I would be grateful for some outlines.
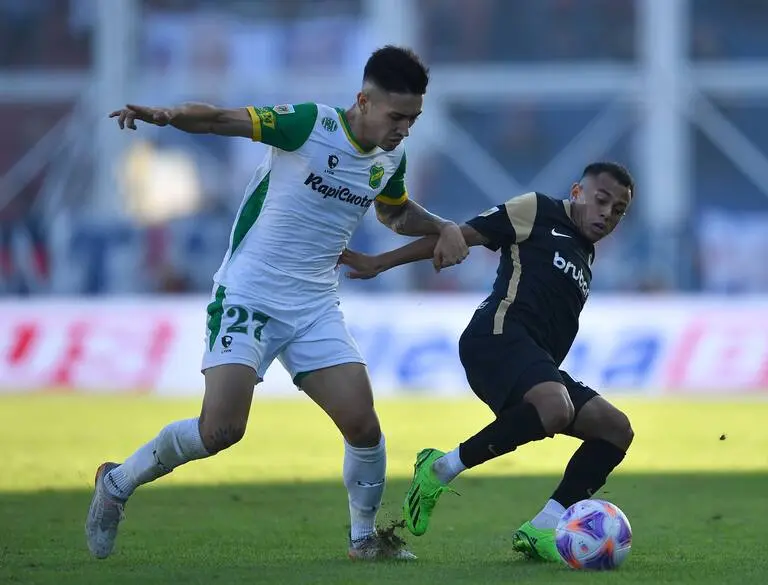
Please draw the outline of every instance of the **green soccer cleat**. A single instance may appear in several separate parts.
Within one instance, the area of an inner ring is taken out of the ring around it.
[[[452,493],[458,493],[440,481],[432,469],[432,464],[445,454],[440,450],[428,448],[419,452],[414,467],[414,475],[403,505],[403,513],[406,526],[411,533],[416,536],[421,536],[427,531],[433,510],[442,493],[448,491]]]
[[[562,562],[555,541],[555,529],[536,529],[529,520],[523,524],[512,536],[512,545],[513,549],[524,554],[527,558],[548,562]]]

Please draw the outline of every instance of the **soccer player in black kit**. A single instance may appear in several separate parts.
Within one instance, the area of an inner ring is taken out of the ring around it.
[[[572,185],[569,200],[556,199],[540,193],[522,194],[469,220],[461,229],[469,246],[483,245],[501,254],[493,291],[479,306],[459,341],[459,354],[471,389],[497,415],[494,421],[448,453],[430,447],[418,453],[412,482],[403,507],[406,526],[416,536],[424,534],[441,493],[452,489],[447,485],[463,471],[508,453],[525,444],[563,433],[583,440],[566,467],[563,478],[541,511],[512,534],[513,548],[534,559],[559,561],[553,532],[561,515],[567,507],[594,494],[624,457],[634,436],[628,417],[592,389],[576,381],[559,368],[577,335],[579,315],[589,295],[596,242],[612,232],[627,212],[633,197],[634,181],[623,165],[600,161],[585,167],[580,181]],[[345,250],[339,262],[350,267],[349,278],[370,278],[395,266],[433,257],[436,237],[429,236],[375,257]]]

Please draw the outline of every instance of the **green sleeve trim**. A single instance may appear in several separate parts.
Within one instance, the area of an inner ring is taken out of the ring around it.
[[[380,197],[390,200],[404,201],[404,195],[407,199],[407,191],[405,183],[406,165],[406,155],[404,151],[401,160],[401,161],[395,172],[390,178],[382,190],[379,194]]]
[[[254,119],[254,139],[285,151],[294,151],[300,148],[305,144],[311,133],[317,120],[318,112],[317,103],[305,103],[292,105],[281,105],[253,108],[258,119]]]

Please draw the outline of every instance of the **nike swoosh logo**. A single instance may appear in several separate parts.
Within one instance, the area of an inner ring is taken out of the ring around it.
[[[557,232],[555,228],[553,228],[551,232],[551,233],[553,236],[562,237],[571,238],[572,236],[563,233]]]
[[[361,487],[376,487],[380,486],[384,484],[384,480],[382,478],[382,480],[374,482],[369,482],[357,480],[357,485]]]

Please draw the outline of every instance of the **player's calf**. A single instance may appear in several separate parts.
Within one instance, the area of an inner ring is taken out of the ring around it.
[[[193,418],[172,423],[164,427],[156,437],[141,447],[121,464],[109,470],[105,477],[106,490],[113,496],[126,501],[139,486],[157,479],[173,471],[177,467],[190,461],[207,457],[212,454],[206,447],[200,432],[199,418]]]
[[[348,493],[351,527],[350,532],[353,543],[375,534],[375,518],[380,507],[385,487],[386,463],[386,443],[376,414],[372,407],[361,408],[357,411],[349,411],[343,414],[337,412],[334,419],[344,438],[343,480]]]
[[[549,394],[555,394],[551,400],[546,390],[537,394],[539,410],[536,404],[527,401],[503,409],[492,423],[448,453],[443,453],[434,449],[426,449],[419,453],[414,471],[414,477],[403,507],[407,528],[416,536],[426,533],[434,507],[442,493],[448,490],[447,484],[463,471],[510,452],[529,442],[540,440],[569,424],[572,417],[573,406],[566,393],[565,400],[560,400],[554,383],[547,383]],[[544,413],[549,428],[546,428],[540,412]]]
[[[592,497],[605,483],[612,472],[623,460],[634,438],[634,434],[627,416],[600,396],[595,396],[581,408],[574,422],[571,434],[584,441],[569,461],[560,484],[552,495],[551,501],[559,503],[563,508],[567,508],[578,501]]]
[[[236,364],[228,364],[206,369],[206,391],[200,417],[174,422],[163,428],[157,436],[141,447],[120,465],[111,463],[102,465],[97,472],[94,493],[89,509],[85,527],[88,547],[97,558],[104,558],[110,554],[114,546],[118,525],[123,516],[123,508],[127,500],[138,486],[155,480],[169,473],[179,466],[191,461],[207,457],[238,442],[243,436],[251,403],[253,388],[258,379],[256,373],[252,368]]]
[[[350,552],[359,558],[370,554],[372,549],[368,545],[376,540],[365,540],[376,534],[375,527],[376,516],[381,505],[386,479],[386,444],[375,409],[370,381],[364,363],[351,362],[312,371],[301,380],[301,389],[330,416],[344,438],[343,480],[347,489],[350,517],[350,536],[352,543],[368,543],[363,547],[351,547]]]
[[[535,386],[525,394],[523,402],[503,409],[498,415],[496,420],[461,445],[459,455],[465,467],[470,468],[512,451],[526,443],[550,437],[566,428],[573,421],[574,407],[563,385],[555,382],[545,382]]]
[[[157,436],[134,453],[121,465],[110,471],[107,476],[107,489],[118,498],[127,499],[138,486],[155,480],[171,472],[176,468],[186,463],[211,456],[239,442],[244,437],[253,391],[253,386],[257,380],[255,372],[249,367],[236,364],[227,364],[206,370],[206,388],[200,417],[171,423],[162,429]]]
[[[508,453],[529,442],[544,439],[549,433],[544,426],[543,422],[537,409],[532,403],[524,403],[502,410],[495,420],[475,435],[459,445],[459,454],[461,461],[466,468],[472,468],[494,458]]]
[[[533,519],[519,528],[513,535],[513,548],[533,558],[547,559],[547,551],[551,551],[550,541],[559,520],[566,508],[580,500],[589,498],[604,485],[610,473],[619,465],[632,442],[634,434],[627,416],[591,390],[573,383],[570,388],[574,402],[582,405],[572,424],[564,432],[584,440],[569,462],[560,484],[545,505]]]
[[[170,473],[175,467],[192,460],[206,457],[211,454],[205,449],[198,427],[198,418],[172,423],[163,428],[155,438],[140,448],[122,464],[110,463],[101,464],[96,473],[94,491],[85,524],[86,541],[89,549],[96,558],[105,558],[110,555],[114,547],[119,525],[124,515],[124,507],[128,499],[137,487]]]

